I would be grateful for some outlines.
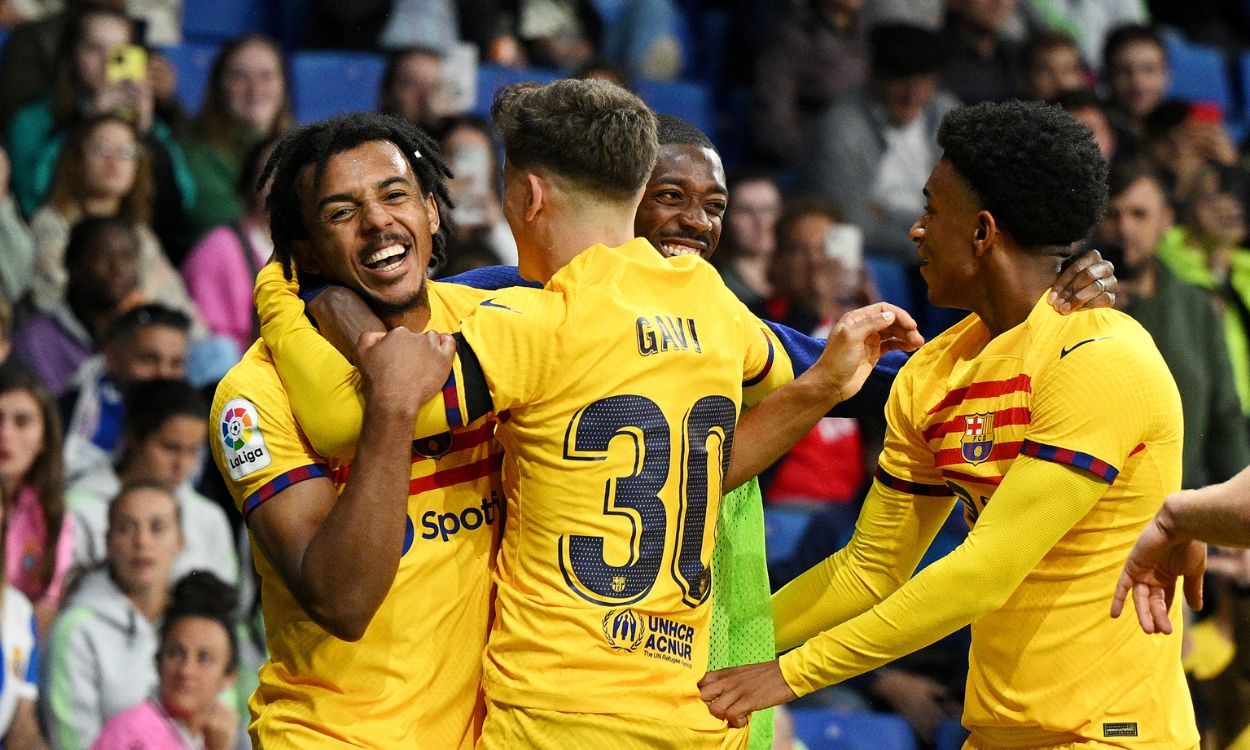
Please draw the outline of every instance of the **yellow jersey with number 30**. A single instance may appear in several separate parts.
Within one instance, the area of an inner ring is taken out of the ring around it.
[[[725,472],[744,388],[770,391],[794,377],[773,335],[732,296],[711,266],[697,258],[665,259],[643,239],[615,248],[596,246],[578,255],[540,290],[514,289],[498,292],[461,324],[462,340],[448,389],[421,413],[432,432],[493,407],[500,421],[497,437],[505,448],[503,479],[509,518],[498,562],[496,619],[486,651],[484,685],[491,703],[557,711],[657,717],[694,730],[721,731],[726,725],[709,714],[696,689],[707,665],[711,578],[709,569]]]

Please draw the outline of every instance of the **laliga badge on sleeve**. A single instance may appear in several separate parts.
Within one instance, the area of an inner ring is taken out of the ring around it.
[[[223,456],[232,480],[239,480],[270,465],[272,459],[266,445],[260,428],[258,411],[254,404],[244,398],[237,398],[230,401],[224,406],[220,420],[220,436],[223,446]]]

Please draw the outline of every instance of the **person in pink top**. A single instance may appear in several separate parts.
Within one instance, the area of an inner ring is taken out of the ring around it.
[[[207,233],[188,255],[181,269],[188,291],[212,333],[232,338],[238,345],[239,353],[245,352],[257,338],[257,323],[253,291],[256,274],[267,261],[273,249],[265,203],[268,189],[257,190],[256,182],[276,142],[276,137],[261,141],[251,150],[236,189],[246,212],[240,220],[219,226]]]
[[[72,565],[74,528],[72,515],[65,512],[62,458],[62,431],[55,401],[36,375],[15,362],[0,366],[0,492],[5,520],[5,570],[9,583],[29,598],[34,606],[40,633],[44,634],[59,608],[66,574]]]
[[[238,649],[232,615],[239,599],[235,590],[210,573],[195,572],[182,579],[175,587],[162,627],[157,662],[160,682],[157,695],[109,720],[92,746],[92,750],[231,750],[235,747],[239,725],[237,713],[218,700],[218,695],[235,681]]]

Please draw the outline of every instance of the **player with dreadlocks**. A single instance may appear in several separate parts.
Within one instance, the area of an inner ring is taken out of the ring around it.
[[[482,722],[481,658],[490,619],[492,570],[502,520],[493,424],[484,419],[417,445],[410,438],[418,406],[439,389],[446,378],[414,365],[415,331],[453,331],[487,293],[425,280],[428,267],[443,255],[449,233],[445,168],[429,138],[397,119],[356,113],[293,131],[280,142],[261,179],[273,179],[269,205],[276,253],[288,274],[316,275],[357,292],[391,332],[364,334],[355,348],[365,409],[358,449],[343,461],[316,452],[299,426],[267,345],[257,341],[219,385],[212,412],[213,456],[248,525],[260,577],[269,656],[250,704],[254,748],[399,747],[472,748]],[[450,338],[428,333],[441,346],[450,348]]]

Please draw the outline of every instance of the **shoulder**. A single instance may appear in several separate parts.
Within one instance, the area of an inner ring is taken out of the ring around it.
[[[1170,378],[1170,373],[1151,336],[1137,321],[1117,310],[1100,309],[1079,312],[1053,320],[1034,337],[1029,355],[1039,376],[1046,372],[1081,375],[1090,378],[1107,378],[1113,381],[1122,380],[1125,373],[1139,374],[1154,371],[1161,377]]]
[[[33,606],[30,601],[22,592],[10,585],[6,584],[3,590],[3,599],[4,621],[6,629],[13,628],[19,623],[22,627],[18,632],[3,632],[4,643],[9,643],[11,638],[18,638],[24,633],[29,635],[29,627],[30,619],[33,615]]]

